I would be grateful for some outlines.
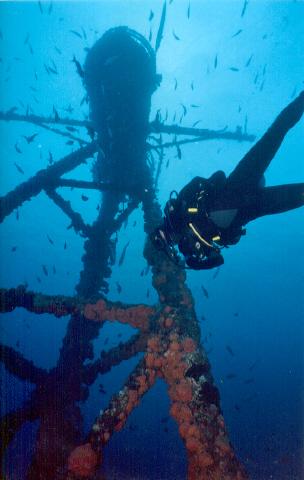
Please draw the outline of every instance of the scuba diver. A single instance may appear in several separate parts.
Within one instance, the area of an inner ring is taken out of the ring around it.
[[[151,240],[156,247],[163,250],[178,265],[180,259],[175,248],[175,244],[185,258],[188,268],[197,270],[214,268],[224,263],[221,249],[236,244],[246,232],[243,227],[249,222],[259,217],[283,212],[300,207],[304,204],[304,183],[293,184],[265,187],[264,173],[280,146],[286,134],[301,118],[304,108],[304,90],[300,95],[283,110],[260,140],[249,150],[230,175],[227,178],[223,171],[217,171],[208,179],[196,177],[185,186],[179,193],[173,191],[165,207],[163,224],[152,233]]]

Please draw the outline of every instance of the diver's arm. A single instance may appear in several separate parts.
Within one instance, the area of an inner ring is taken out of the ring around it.
[[[253,187],[257,187],[261,178],[280,146],[286,134],[300,119],[304,110],[304,91],[302,91],[297,98],[296,98],[284,108],[267,131],[262,137],[246,154],[233,171],[227,178],[227,187],[231,187],[245,191],[248,186]]]
[[[222,255],[218,252],[212,251],[208,256],[203,259],[198,258],[200,257],[191,256],[185,257],[186,263],[191,269],[198,270],[212,269],[221,265],[224,263],[224,259]]]

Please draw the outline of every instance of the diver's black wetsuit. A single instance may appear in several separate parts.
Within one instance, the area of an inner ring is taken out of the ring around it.
[[[165,218],[164,231],[165,235],[178,244],[180,251],[184,254],[188,267],[196,269],[207,269],[221,265],[224,261],[218,246],[225,246],[235,244],[245,232],[242,227],[250,221],[262,216],[287,211],[302,206],[304,202],[304,183],[266,187],[262,186],[263,175],[280,146],[286,134],[301,118],[304,108],[304,91],[282,111],[268,130],[263,136],[247,153],[228,177],[221,171],[216,172],[207,180],[201,177],[196,177],[181,190],[176,200],[172,202],[169,218]]]

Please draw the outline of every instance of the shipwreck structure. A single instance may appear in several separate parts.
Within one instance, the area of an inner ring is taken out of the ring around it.
[[[164,148],[177,148],[184,143],[211,139],[250,140],[254,138],[241,132],[217,131],[164,124],[159,114],[153,122],[149,121],[151,96],[162,80],[157,72],[155,52],[142,36],[126,27],[108,30],[88,53],[83,72],[84,85],[87,91],[91,115],[90,121],[73,120],[55,115],[50,118],[39,117],[27,111],[24,116],[11,111],[1,113],[0,119],[30,122],[69,137],[80,144],[79,148],[35,175],[1,198],[1,221],[28,200],[42,191],[68,216],[76,233],[86,237],[82,259],[83,265],[75,297],[49,296],[27,290],[25,286],[1,290],[1,312],[9,312],[20,306],[35,314],[50,313],[58,317],[69,315],[70,319],[56,366],[49,371],[39,368],[11,347],[0,345],[1,361],[10,373],[36,384],[30,399],[19,409],[1,417],[1,436],[2,472],[5,477],[5,450],[24,423],[40,420],[34,453],[26,476],[26,480],[102,479],[103,448],[115,433],[124,428],[127,418],[159,377],[167,383],[171,403],[170,414],[176,421],[187,451],[189,480],[244,480],[247,476],[230,443],[221,411],[219,393],[214,383],[206,353],[200,341],[200,330],[194,307],[194,301],[186,282],[186,273],[170,261],[164,253],[155,250],[149,239],[149,234],[161,221],[161,209],[156,197],[156,186],[163,164]],[[108,286],[116,243],[115,236],[131,212],[140,206],[144,213],[144,229],[147,236],[143,254],[152,273],[153,285],[160,301],[154,306],[117,303],[107,300]],[[83,434],[83,422],[78,404],[88,399],[89,389],[99,375],[110,371],[112,367],[140,352],[144,353],[142,358],[106,408],[96,419],[88,435]],[[82,218],[60,194],[57,189],[64,187],[97,189],[102,197],[101,206],[94,224],[88,226]],[[102,333],[104,322],[123,322],[138,330],[127,342],[100,354],[99,360],[93,359],[92,341]],[[72,170],[97,152],[91,182],[61,179],[62,175]],[[91,137],[91,143],[59,129],[60,125],[80,126],[88,129]],[[174,135],[172,141],[163,142],[163,133]],[[121,212],[118,206],[123,202],[126,208]]]

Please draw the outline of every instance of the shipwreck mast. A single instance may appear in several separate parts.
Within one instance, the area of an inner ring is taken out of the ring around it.
[[[58,315],[71,314],[57,365],[49,372],[41,371],[12,349],[2,346],[1,359],[9,371],[18,375],[16,364],[24,368],[36,386],[30,401],[21,409],[2,418],[1,427],[6,439],[4,449],[24,422],[40,419],[35,452],[27,476],[27,480],[98,478],[98,468],[102,461],[102,448],[110,439],[113,433],[122,429],[128,416],[158,377],[163,378],[168,385],[171,402],[170,413],[177,422],[188,453],[188,479],[229,480],[242,480],[247,477],[230,444],[221,411],[219,393],[214,384],[206,354],[200,342],[200,331],[191,293],[186,285],[186,272],[173,265],[162,252],[156,251],[147,236],[144,254],[153,276],[153,284],[159,296],[159,303],[155,307],[114,304],[106,300],[108,285],[116,242],[116,233],[131,212],[142,202],[144,213],[145,233],[149,234],[161,220],[161,210],[155,194],[155,183],[152,170],[147,161],[148,144],[147,138],[150,131],[167,131],[160,121],[149,124],[151,97],[160,80],[156,72],[155,53],[143,37],[126,27],[108,30],[89,52],[84,69],[84,80],[90,104],[92,126],[97,136],[92,143],[46,170],[1,199],[2,219],[25,200],[44,189],[52,200],[70,217],[73,227],[87,237],[84,248],[83,267],[76,290],[78,295],[75,299],[45,297],[22,288],[1,291],[2,311],[8,312],[20,305],[36,313],[47,311]],[[92,155],[96,150],[98,155],[94,165],[92,187],[103,191],[101,205],[96,222],[88,227],[55,190],[62,184],[61,175]],[[114,364],[143,351],[144,355],[118,394],[113,396],[108,407],[96,420],[88,436],[83,438],[81,414],[77,402],[88,399],[89,386],[96,380],[98,374],[108,372]],[[92,342],[100,333],[100,329],[105,321],[118,321],[132,325],[140,331],[125,344],[100,355],[100,359],[93,361]],[[181,127],[171,126],[170,132],[181,133]],[[210,131],[200,131],[201,137],[210,138]],[[234,138],[243,139],[239,131]],[[225,137],[228,133],[215,135]]]

